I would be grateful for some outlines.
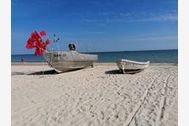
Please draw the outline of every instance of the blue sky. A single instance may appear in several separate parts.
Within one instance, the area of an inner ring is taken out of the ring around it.
[[[12,48],[11,50],[12,54],[24,54],[33,53],[33,50],[29,50],[25,48],[26,41],[33,30],[39,31],[44,30],[46,31],[50,39],[53,39],[53,33],[60,37],[60,41],[57,43],[52,43],[49,48],[55,48],[65,50],[67,50],[68,43],[73,42],[75,43],[78,51],[116,51],[139,50],[173,49],[178,49],[178,0],[30,0],[12,0],[11,6],[12,16],[11,22],[12,28]]]

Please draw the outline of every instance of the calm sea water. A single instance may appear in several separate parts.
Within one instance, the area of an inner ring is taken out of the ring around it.
[[[98,56],[98,62],[114,62],[118,60],[119,59],[123,59],[121,58],[132,60],[141,61],[145,61],[149,60],[152,63],[178,63],[178,50],[154,50],[152,51],[130,51],[112,52],[101,52],[87,53],[90,54],[97,54]],[[44,56],[37,56],[30,54],[27,54],[23,55],[11,55],[11,58],[12,62],[21,62],[22,57],[23,58],[25,62],[43,62],[45,61],[43,57]]]

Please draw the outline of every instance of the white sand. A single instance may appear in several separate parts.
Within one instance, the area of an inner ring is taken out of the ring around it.
[[[177,126],[177,107],[178,99],[177,95],[178,87],[178,74],[177,65],[165,64],[160,64],[152,65],[146,70],[136,74],[120,74],[116,72],[117,66],[114,64],[96,64],[94,68],[90,68],[58,74],[32,75],[25,75],[28,73],[33,73],[39,71],[49,70],[53,69],[45,65],[12,65],[12,126],[123,126]]]

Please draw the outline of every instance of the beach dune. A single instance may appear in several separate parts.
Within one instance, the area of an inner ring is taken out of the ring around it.
[[[97,63],[93,68],[89,68],[68,72],[58,74],[51,68],[45,64],[12,64],[12,83],[11,92],[12,98],[11,102],[12,110],[12,126],[89,126],[177,126],[177,115],[178,113],[177,108],[178,98],[177,94],[178,88],[178,66],[174,64],[151,64],[149,68],[141,72],[134,74],[121,74],[118,69],[115,63]]]

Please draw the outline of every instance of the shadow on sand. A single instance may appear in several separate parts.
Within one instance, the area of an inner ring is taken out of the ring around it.
[[[26,75],[48,75],[55,74],[59,74],[57,71],[53,70],[49,70],[45,71],[41,71],[37,72],[29,73]]]
[[[76,71],[81,69],[73,69],[75,70],[71,70],[63,72],[57,72],[56,70],[52,70],[40,71],[28,73],[20,72],[12,72],[12,75],[54,75],[64,73]]]
[[[81,69],[76,69],[78,70],[72,70],[64,72],[58,72],[54,70],[39,71],[30,73],[17,72],[13,72],[12,75],[54,75],[64,73],[76,71]],[[126,74],[135,74],[140,72],[144,70],[139,69],[137,70],[125,70],[124,74],[125,73]],[[123,74],[123,73],[122,71],[118,70],[109,70],[111,71],[106,71],[105,74]]]
[[[46,71],[40,71],[28,73],[20,72],[12,72],[11,76],[12,75],[47,75],[56,74],[60,74],[54,70],[48,70]]]
[[[41,71],[29,73],[19,72],[13,72],[10,74],[14,76],[15,75],[43,75],[56,74],[60,74],[54,70],[48,70],[46,71]]]
[[[42,71],[30,73],[26,75],[44,75],[57,74],[66,73],[75,71],[80,70],[82,69],[80,68],[76,69],[63,72],[58,72],[55,70]]]
[[[144,70],[138,69],[136,70],[125,70],[124,74],[125,73],[126,74],[135,74],[140,72]],[[123,74],[123,73],[121,70],[113,70],[109,71],[106,71],[105,74]]]

